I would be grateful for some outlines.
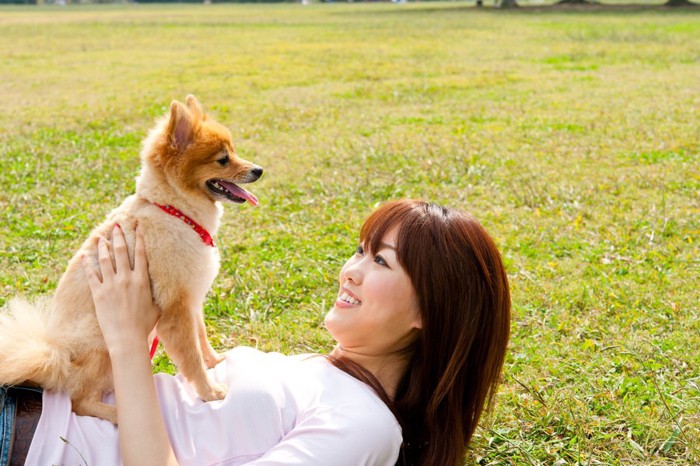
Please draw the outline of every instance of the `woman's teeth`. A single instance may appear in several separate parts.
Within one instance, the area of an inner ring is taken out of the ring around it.
[[[361,304],[361,302],[352,297],[346,292],[341,295],[339,299],[350,304],[356,305]]]

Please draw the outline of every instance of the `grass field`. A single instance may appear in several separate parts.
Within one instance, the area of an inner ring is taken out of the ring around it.
[[[240,155],[265,167],[266,175],[252,189],[262,201],[259,208],[229,205],[217,240],[223,257],[222,270],[205,306],[213,340],[220,349],[242,344],[284,352],[327,351],[333,344],[322,328],[322,317],[336,296],[336,271],[354,250],[361,221],[379,202],[400,197],[421,197],[472,211],[495,237],[503,253],[511,281],[514,309],[511,344],[497,410],[479,432],[468,454],[468,463],[534,465],[697,464],[700,460],[700,255],[700,11],[659,9],[572,11],[479,11],[455,3],[242,6],[117,6],[54,8],[0,7],[0,189],[0,305],[14,295],[47,295],[54,289],[67,261],[96,223],[134,189],[140,139],[174,99],[193,92],[214,116],[232,129]],[[172,370],[165,356],[158,357],[158,368]]]

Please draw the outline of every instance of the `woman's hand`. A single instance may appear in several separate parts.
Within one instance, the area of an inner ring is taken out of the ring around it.
[[[136,227],[134,267],[131,269],[125,238],[120,227],[115,225],[112,236],[112,247],[114,254],[114,267],[110,255],[110,246],[106,240],[101,237],[98,243],[98,264],[102,277],[102,281],[94,270],[83,257],[82,263],[92,295],[99,325],[102,331],[105,342],[110,353],[147,347],[149,335],[153,329],[160,315],[160,311],[153,301],[151,291],[147,260],[142,235]]]
[[[119,428],[119,439],[122,461],[125,466],[148,464],[163,465],[176,465],[177,463],[165,426],[156,393],[148,351],[147,340],[160,315],[160,309],[153,303],[143,238],[137,227],[136,232],[134,267],[131,268],[125,239],[120,228],[115,225],[112,237],[115,265],[110,258],[110,248],[106,240],[101,239],[98,244],[98,263],[102,276],[101,280],[92,266],[83,258],[83,266],[93,297],[97,316],[111,359]]]

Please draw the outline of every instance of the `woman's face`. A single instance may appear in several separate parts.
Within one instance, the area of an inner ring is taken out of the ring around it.
[[[355,253],[343,266],[339,275],[340,288],[336,302],[325,318],[325,326],[344,351],[370,356],[386,355],[407,348],[416,338],[421,322],[416,293],[405,270],[399,265],[396,254],[396,228],[392,228],[382,239],[379,251],[368,251],[364,245],[360,245]]]

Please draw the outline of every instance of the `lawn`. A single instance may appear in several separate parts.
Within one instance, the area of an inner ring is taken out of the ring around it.
[[[335,298],[337,271],[356,246],[359,225],[376,204],[399,197],[426,198],[473,212],[495,237],[508,267],[513,299],[512,339],[496,411],[479,431],[468,453],[468,463],[528,465],[691,464],[700,462],[700,253],[700,9],[634,9],[482,11],[456,3],[398,4],[105,6],[0,8],[0,216],[0,305],[16,294],[34,296],[51,294],[68,260],[94,225],[134,189],[140,140],[173,100],[194,93],[213,116],[231,129],[240,155],[265,167],[265,176],[251,188],[260,199],[260,207],[228,205],[217,239],[223,266],[205,306],[212,340],[220,350],[240,343],[283,352],[329,351],[332,343],[322,326],[323,316]],[[159,369],[172,370],[164,353],[155,358]]]

